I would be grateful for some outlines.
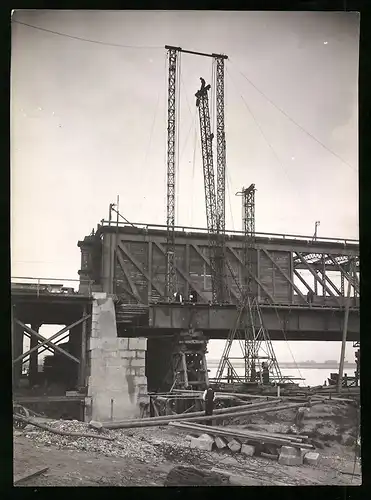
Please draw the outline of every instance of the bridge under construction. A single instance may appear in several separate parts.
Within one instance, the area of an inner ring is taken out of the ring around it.
[[[241,191],[243,214],[243,231],[227,231],[225,225],[226,137],[224,123],[224,63],[228,56],[221,54],[206,54],[166,45],[168,53],[168,96],[167,215],[166,226],[129,222],[119,211],[118,203],[109,205],[109,220],[102,220],[93,231],[78,242],[81,254],[79,291],[49,284],[31,286],[26,283],[12,282],[13,384],[17,401],[76,403],[82,407],[81,419],[113,420],[135,415],[148,398],[148,391],[168,390],[172,388],[201,389],[209,384],[206,356],[208,339],[225,339],[226,343],[218,370],[218,382],[222,380],[226,368],[229,376],[247,384],[262,383],[262,374],[266,369],[274,383],[284,383],[271,341],[315,340],[332,341],[349,340],[359,343],[359,241],[291,235],[256,233],[255,228],[255,185]],[[207,229],[175,226],[175,204],[177,160],[177,98],[179,91],[181,53],[212,59],[216,101],[209,103],[208,92],[212,86],[201,77],[201,86],[195,94],[199,117]],[[234,370],[230,351],[233,341],[239,341],[246,371],[242,379]],[[41,383],[60,387],[53,393],[22,391],[22,365],[29,363],[28,388],[40,387]],[[47,340],[39,333],[42,324],[67,325]],[[53,352],[40,375],[38,356],[44,350]],[[210,112],[215,105],[216,144],[214,148]],[[30,337],[30,349],[24,351],[24,335]],[[216,149],[216,177],[212,160]]]

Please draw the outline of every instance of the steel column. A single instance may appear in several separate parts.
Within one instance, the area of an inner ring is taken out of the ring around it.
[[[83,311],[83,316],[85,319],[82,324],[81,335],[81,353],[79,371],[79,387],[85,387],[86,383],[86,362],[87,340],[87,315],[86,306],[84,306]]]
[[[32,386],[36,384],[37,377],[38,373],[38,349],[34,349],[34,351],[30,354],[29,363],[29,377],[30,385]],[[30,334],[30,349],[35,348],[38,344],[38,338],[34,335]],[[41,325],[38,323],[34,324],[31,324],[31,328],[36,332],[38,332]]]

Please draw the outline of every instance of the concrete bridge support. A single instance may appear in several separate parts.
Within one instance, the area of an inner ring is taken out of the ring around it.
[[[92,323],[91,336],[89,340],[87,361],[89,369],[88,384],[88,393],[90,405],[86,407],[85,420],[93,419],[100,421],[120,420],[139,416],[141,403],[148,403],[147,386],[147,379],[145,375],[145,358],[147,343],[147,338],[118,338],[117,333],[115,311],[113,299],[105,293],[95,293],[92,308]]]

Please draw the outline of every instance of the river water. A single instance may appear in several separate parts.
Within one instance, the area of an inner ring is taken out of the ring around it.
[[[281,371],[282,375],[298,378],[302,378],[306,380],[293,380],[293,382],[297,383],[301,386],[314,386],[323,385],[325,381],[328,383],[326,379],[330,377],[330,372],[337,372],[337,369],[321,368],[317,369],[309,368],[301,368],[297,369],[293,368],[282,368]],[[209,371],[209,377],[212,378],[216,376],[217,365],[212,364],[208,366]],[[236,367],[236,371],[241,376],[244,372],[243,367]],[[354,376],[354,369],[345,370],[348,376]]]

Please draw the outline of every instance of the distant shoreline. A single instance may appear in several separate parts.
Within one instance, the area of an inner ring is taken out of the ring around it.
[[[299,368],[300,369],[328,369],[329,371],[334,370],[339,370],[339,364],[321,363],[307,363],[299,362],[295,363],[291,362],[279,362],[280,368],[295,369]],[[344,369],[349,370],[356,370],[356,363],[344,363]],[[215,359],[211,359],[207,361],[209,366],[218,366],[219,360]],[[244,363],[240,361],[233,364],[237,367],[243,367]]]

